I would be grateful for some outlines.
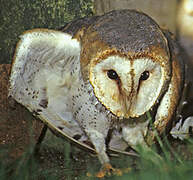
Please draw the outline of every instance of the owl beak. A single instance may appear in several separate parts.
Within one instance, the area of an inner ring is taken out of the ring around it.
[[[128,98],[126,98],[125,105],[125,115],[127,118],[131,117],[131,100],[128,100]]]
[[[131,107],[132,97],[130,96],[128,96],[128,92],[126,96],[126,92],[125,95],[123,97],[123,110],[124,116],[125,118],[129,118],[130,116]]]

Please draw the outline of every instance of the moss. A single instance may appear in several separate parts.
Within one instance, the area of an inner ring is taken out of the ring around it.
[[[26,30],[36,28],[49,28],[56,29],[64,25],[68,22],[76,18],[92,15],[92,0],[44,0],[38,1],[40,0],[1,0],[0,7],[0,52],[1,56],[0,57],[0,63],[11,63],[13,55],[16,43],[17,43],[20,34]]]

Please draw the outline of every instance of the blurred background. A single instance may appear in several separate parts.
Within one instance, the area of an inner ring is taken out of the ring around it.
[[[192,46],[193,34],[193,0],[161,0],[156,0],[85,0],[19,0],[0,0],[0,5],[0,63],[10,63],[12,59],[14,50],[20,34],[26,30],[37,28],[46,28],[57,29],[69,22],[75,19],[86,16],[99,15],[103,14],[114,9],[127,9],[125,8],[136,9],[142,11],[146,13],[156,20],[161,27],[168,29],[173,33],[179,37],[185,47],[188,51],[189,55],[193,56],[192,55],[190,48]]]
[[[41,28],[58,29],[73,20],[82,17],[96,15],[101,15],[109,11],[116,9],[136,9],[144,12],[152,17],[162,28],[170,30],[178,40],[188,55],[186,60],[191,66],[193,63],[193,0],[99,0],[0,0],[0,64],[11,63],[16,45],[20,36],[24,31],[35,28]],[[93,161],[96,171],[100,166],[97,159],[91,155],[75,148],[71,148],[70,143],[58,138],[51,133],[48,133],[45,140],[37,162],[30,158],[34,145],[38,138],[43,124],[35,119],[24,107],[7,100],[7,92],[9,71],[4,64],[0,68],[0,179],[26,179],[79,179],[80,174],[84,174],[82,179],[85,179],[86,170],[93,168]],[[129,177],[136,177],[136,179],[189,179],[193,177],[192,171],[193,163],[192,153],[193,143],[181,142],[174,140],[172,142],[172,148],[167,145],[164,154],[167,157],[165,163],[159,162],[157,164],[144,160],[138,161],[134,158],[128,158],[115,156],[112,162],[119,167],[132,167],[134,170],[130,173]],[[187,163],[180,164],[180,159],[185,159]],[[140,169],[140,173],[136,174],[136,172]],[[176,156],[177,151],[180,155]],[[72,157],[72,152],[75,152]],[[171,150],[173,148],[176,152]]]

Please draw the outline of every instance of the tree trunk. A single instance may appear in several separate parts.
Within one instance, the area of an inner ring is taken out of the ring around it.
[[[153,18],[160,26],[168,29],[175,34],[176,30],[176,14],[177,4],[177,0],[129,0],[95,0],[94,3],[94,12],[96,15],[100,15],[115,9],[136,9],[144,12]]]

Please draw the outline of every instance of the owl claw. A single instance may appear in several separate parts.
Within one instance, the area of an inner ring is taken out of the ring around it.
[[[106,176],[116,175],[117,176],[122,176],[123,173],[122,172],[120,169],[113,168],[111,165],[112,164],[107,163],[105,164],[104,164],[102,168],[99,172],[95,174],[95,177],[100,178],[104,178]],[[89,173],[87,173],[87,176],[91,177],[92,175]]]

